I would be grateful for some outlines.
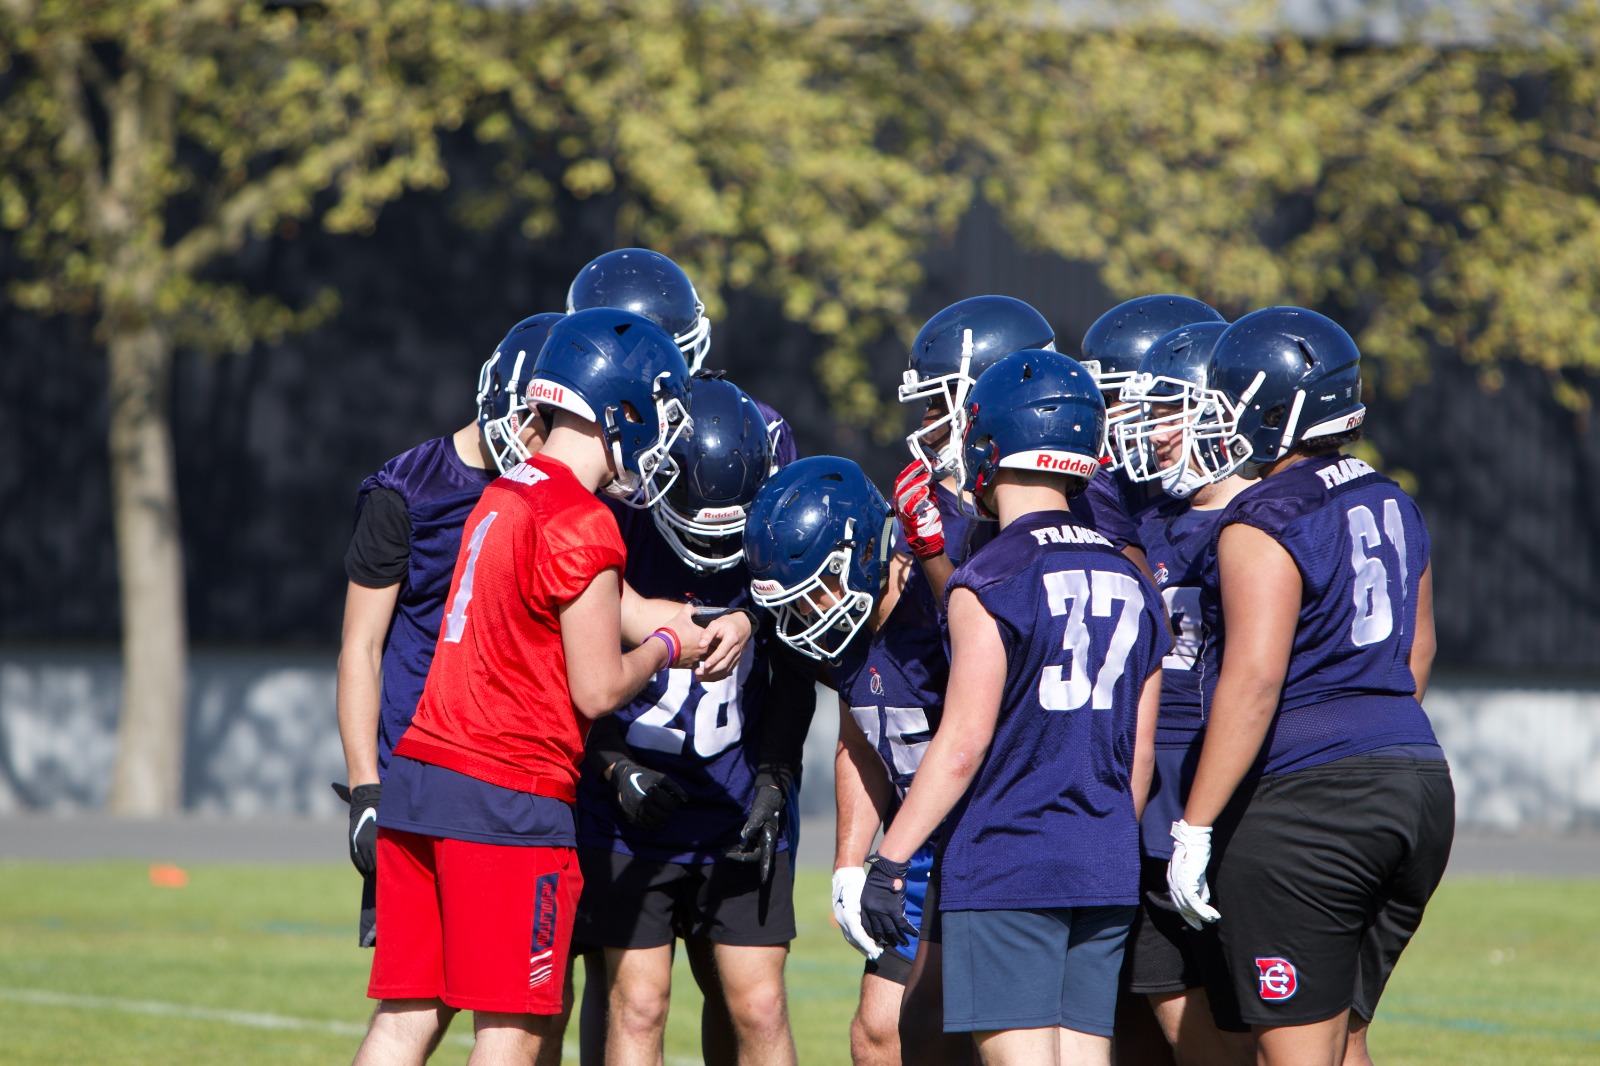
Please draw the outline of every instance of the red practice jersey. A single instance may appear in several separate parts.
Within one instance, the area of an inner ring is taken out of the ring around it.
[[[577,597],[606,568],[623,569],[626,551],[612,514],[561,462],[535,455],[489,485],[466,523],[435,655],[414,720],[394,750],[397,755],[440,766],[504,787],[573,803],[588,724],[573,710],[559,625],[559,607]]]

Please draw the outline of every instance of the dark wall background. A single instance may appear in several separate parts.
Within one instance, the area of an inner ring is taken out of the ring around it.
[[[615,245],[606,203],[566,204],[561,234],[545,243],[528,242],[510,225],[491,233],[464,233],[440,198],[410,197],[387,210],[369,239],[308,233],[294,241],[255,244],[229,264],[231,275],[300,302],[322,285],[336,285],[344,303],[337,320],[315,334],[234,357],[179,356],[173,394],[193,639],[210,645],[334,645],[344,589],[342,561],[356,485],[392,454],[471,420],[477,367],[509,325],[526,314],[563,308],[567,282],[585,261]],[[1540,372],[1513,368],[1495,394],[1481,391],[1471,370],[1441,354],[1431,381],[1402,400],[1374,396],[1368,430],[1389,463],[1413,473],[1432,532],[1442,666],[1548,675],[1597,673],[1600,640],[1600,506],[1591,490],[1600,471],[1600,434],[1553,403]],[[104,357],[85,323],[40,319],[0,306],[0,640],[103,643],[117,636],[118,612],[105,454]],[[907,460],[904,447],[834,423],[810,368],[825,343],[782,318],[771,300],[736,292],[715,329],[711,364],[788,415],[805,451],[849,454],[885,485]],[[926,259],[927,281],[912,303],[922,317],[965,295],[1000,291],[1034,303],[1054,322],[1064,351],[1113,300],[1088,266],[1017,250],[990,213],[980,209]],[[898,344],[884,344],[871,363],[881,391],[890,396],[905,362]]]

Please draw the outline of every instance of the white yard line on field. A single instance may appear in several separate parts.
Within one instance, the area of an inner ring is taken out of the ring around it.
[[[49,991],[0,987],[0,1001],[42,1007],[105,1011],[213,1022],[257,1029],[305,1031],[357,1038],[364,1036],[366,1025],[340,1021],[302,1018],[266,1013],[212,1008],[179,1003],[59,993]],[[471,1035],[454,1031],[445,1041],[456,1046],[472,1047]],[[698,1059],[668,1055],[665,1060],[667,1066],[697,1066]],[[578,1060],[578,1047],[570,1043],[563,1046],[563,1060]]]

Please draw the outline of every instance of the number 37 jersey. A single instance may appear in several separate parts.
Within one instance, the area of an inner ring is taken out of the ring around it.
[[[1064,511],[1034,513],[1014,521],[954,574],[949,587],[970,589],[995,621],[1006,650],[1006,677],[995,733],[973,785],[947,825],[940,902],[948,910],[1016,909],[1134,904],[1138,899],[1139,835],[1130,786],[1140,694],[1171,645],[1161,600],[1151,585],[1111,543]]]
[[[1243,523],[1266,532],[1288,552],[1302,575],[1304,593],[1280,704],[1257,772],[1286,773],[1392,745],[1437,744],[1427,718],[1416,698],[1409,660],[1415,633],[1419,582],[1429,562],[1429,537],[1418,507],[1400,488],[1360,459],[1335,454],[1306,459],[1238,495],[1224,510],[1217,529]],[[1205,580],[1214,592],[1220,582],[1213,552]]]

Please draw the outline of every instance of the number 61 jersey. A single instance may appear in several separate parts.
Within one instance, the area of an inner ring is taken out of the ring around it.
[[[1287,551],[1300,571],[1305,589],[1279,708],[1255,773],[1286,773],[1393,745],[1437,745],[1430,723],[1416,698],[1409,659],[1415,634],[1419,582],[1429,560],[1429,536],[1417,505],[1394,483],[1361,460],[1336,453],[1306,459],[1248,489],[1232,500],[1218,521],[1218,534],[1230,524],[1246,524],[1266,532]],[[1204,579],[1210,590],[1220,596],[1214,546]]]
[[[970,589],[996,623],[1006,650],[1006,679],[994,736],[973,784],[947,824],[939,903],[945,910],[1001,910],[1134,904],[1138,901],[1139,833],[1130,786],[1140,694],[1171,645],[1161,599],[1132,563],[1106,539],[1063,510],[1032,513],[1013,522],[955,573],[948,587]]]

